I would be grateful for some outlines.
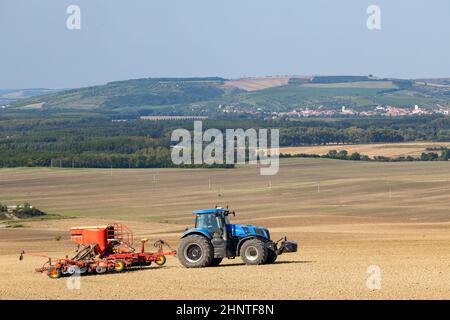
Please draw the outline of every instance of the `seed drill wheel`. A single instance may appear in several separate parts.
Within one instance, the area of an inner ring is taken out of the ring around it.
[[[61,277],[62,273],[60,268],[56,268],[55,266],[51,266],[48,270],[47,274],[49,278],[56,279]]]
[[[155,260],[155,263],[159,266],[163,266],[166,262],[166,257],[162,255],[161,256],[157,256],[159,257]]]
[[[79,269],[79,273],[82,274],[86,273],[88,271],[88,267],[82,267],[80,268]]]
[[[116,260],[115,263],[114,271],[117,272],[123,272],[121,271],[125,270],[126,265],[124,261],[122,260]]]
[[[106,272],[107,270],[107,268],[102,266],[97,266],[95,270],[97,274],[102,274]]]
[[[69,265],[66,269],[64,273],[63,271],[63,274],[68,275],[80,274],[82,273],[80,268],[76,265]]]

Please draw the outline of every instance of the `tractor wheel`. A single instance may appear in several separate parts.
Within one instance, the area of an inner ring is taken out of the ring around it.
[[[184,266],[188,268],[195,268],[206,267],[210,266],[213,260],[213,249],[211,244],[209,240],[203,236],[197,235],[192,235],[186,237],[182,239],[178,248],[178,256],[180,263]]]
[[[210,266],[217,266],[222,262],[223,258],[213,258],[213,259]]]
[[[155,261],[155,263],[159,266],[163,266],[166,262],[166,257],[163,255],[159,256],[158,257]]]
[[[121,272],[125,270],[126,265],[124,261],[122,260],[116,260],[115,262],[114,271],[117,272]]]
[[[268,254],[268,250],[264,242],[258,239],[251,239],[244,242],[240,250],[240,255],[243,262],[248,265],[258,265],[262,264],[266,261]]]
[[[49,278],[56,279],[61,277],[62,273],[60,268],[56,268],[55,266],[51,266],[48,270],[47,274]]]
[[[268,249],[268,254],[265,262],[263,263],[266,264],[271,264],[275,262],[277,258],[278,255],[277,255],[276,251],[272,249]]]

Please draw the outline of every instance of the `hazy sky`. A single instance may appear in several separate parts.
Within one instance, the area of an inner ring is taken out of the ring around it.
[[[342,74],[363,75],[370,74],[392,77],[450,77],[450,1],[446,0],[309,0],[98,0],[0,0],[0,88],[50,87],[54,88],[77,87],[133,78],[167,76],[218,76],[234,78],[243,76],[324,74],[329,75]],[[371,3],[381,7],[381,30],[369,30],[366,25],[367,16],[366,9]],[[75,4],[81,8],[81,30],[70,30],[66,28],[67,6]]]

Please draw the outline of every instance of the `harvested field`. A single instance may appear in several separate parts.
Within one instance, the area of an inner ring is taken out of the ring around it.
[[[444,162],[378,163],[338,161],[323,159],[282,159],[279,175],[263,178],[256,167],[209,170],[172,169],[126,170],[111,170],[49,169],[0,169],[0,203],[28,201],[46,211],[76,217],[71,219],[24,222],[25,228],[0,228],[0,299],[207,299],[415,299],[450,299],[450,205],[450,165]],[[57,257],[70,254],[74,246],[68,239],[68,227],[80,225],[103,225],[109,222],[118,221],[130,226],[137,238],[164,239],[175,246],[182,231],[193,223],[191,211],[216,205],[229,203],[238,213],[232,221],[269,227],[274,240],[284,235],[299,242],[299,253],[282,255],[275,264],[255,267],[242,265],[240,259],[226,261],[219,267],[200,269],[185,269],[171,256],[166,267],[116,274],[82,276],[80,290],[68,290],[66,278],[52,280],[33,271],[45,261],[38,257],[28,256],[22,261],[18,260],[19,251],[40,252]],[[368,268],[372,265],[380,266],[381,274],[381,290],[367,288]],[[229,290],[221,290],[225,285]]]
[[[224,85],[225,88],[235,88],[247,91],[255,91],[275,87],[286,85],[288,84],[290,77],[266,77],[264,78],[248,78],[232,80],[227,81]]]
[[[350,154],[356,152],[372,157],[376,156],[397,157],[405,157],[410,156],[419,157],[424,152],[434,152],[440,154],[440,150],[434,151],[427,151],[426,148],[446,147],[450,147],[450,142],[410,142],[406,143],[361,144],[347,145],[337,145],[315,146],[284,147],[280,148],[280,153],[289,154],[298,154],[302,153],[307,154],[314,154],[323,155],[327,153],[331,150],[335,150],[339,151],[343,150],[347,150]]]

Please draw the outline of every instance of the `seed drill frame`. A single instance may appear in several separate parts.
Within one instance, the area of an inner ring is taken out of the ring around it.
[[[72,258],[51,258],[40,254],[26,253],[30,255],[47,257],[48,261],[40,268],[35,269],[38,272],[46,272],[49,277],[55,279],[65,275],[93,273],[102,274],[108,272],[121,272],[132,267],[144,267],[149,266],[153,262],[159,266],[166,264],[166,256],[171,255],[176,255],[176,251],[171,248],[164,240],[159,240],[153,244],[157,249],[157,253],[145,252],[145,244],[149,240],[141,239],[141,252],[135,252],[133,234],[128,227],[118,223],[114,223],[106,226],[82,227],[75,227],[70,229],[71,240],[77,243],[78,247],[75,254]],[[25,253],[23,250],[19,259],[22,260]],[[168,247],[171,251],[164,251],[164,246]]]

